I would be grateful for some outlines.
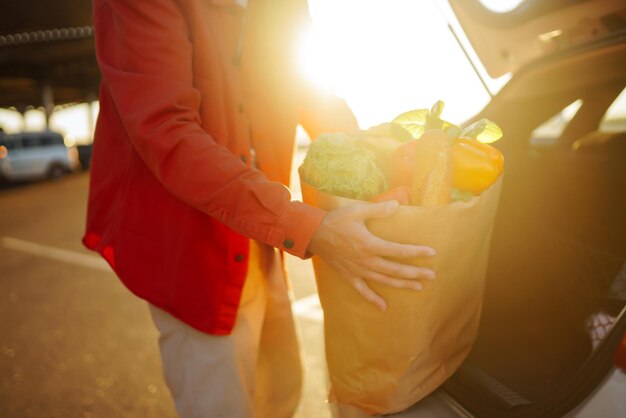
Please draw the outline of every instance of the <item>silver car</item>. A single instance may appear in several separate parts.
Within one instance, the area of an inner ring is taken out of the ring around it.
[[[56,132],[48,131],[41,132],[27,132],[11,134],[0,134],[0,179],[7,181],[15,181],[32,180],[46,178],[57,178],[65,174],[75,171],[79,166],[78,152],[75,147],[67,147],[62,136]]]

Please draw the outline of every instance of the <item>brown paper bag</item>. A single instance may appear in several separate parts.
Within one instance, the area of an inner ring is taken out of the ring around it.
[[[436,249],[437,255],[431,258],[415,259],[412,263],[433,268],[438,276],[434,281],[423,280],[424,290],[397,289],[370,282],[370,286],[387,301],[388,309],[383,312],[361,298],[352,287],[321,259],[314,257],[313,262],[320,299],[323,308],[326,352],[331,388],[330,400],[357,407],[368,413],[386,414],[404,410],[435,390],[459,367],[469,352],[476,337],[481,310],[490,238],[502,182],[501,177],[492,187],[467,202],[458,202],[435,208],[402,206],[390,218],[369,220],[367,224],[372,233],[390,241],[428,245]],[[302,183],[304,201],[328,210],[357,203],[353,200],[329,195]]]

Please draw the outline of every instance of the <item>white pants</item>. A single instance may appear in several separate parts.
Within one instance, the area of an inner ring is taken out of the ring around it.
[[[215,336],[200,332],[180,321],[150,304],[151,315],[160,333],[159,341],[165,381],[172,394],[180,418],[289,418],[295,412],[300,397],[302,385],[302,365],[297,334],[291,309],[291,302],[287,285],[281,266],[280,255],[273,249],[251,241],[249,268],[234,329],[229,336]]]

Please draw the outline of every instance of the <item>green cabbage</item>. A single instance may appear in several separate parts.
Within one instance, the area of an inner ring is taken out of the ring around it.
[[[310,144],[305,160],[299,169],[301,179],[321,191],[331,194],[361,200],[366,200],[386,189],[386,178],[381,169],[377,166],[375,153],[362,146],[354,139],[344,134],[323,134]]]

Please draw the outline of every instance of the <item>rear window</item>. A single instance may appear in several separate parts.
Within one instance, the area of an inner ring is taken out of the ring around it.
[[[567,106],[558,113],[536,128],[532,133],[530,140],[530,145],[535,148],[540,148],[551,147],[557,145],[558,141],[568,124],[569,124],[583,104],[582,100],[578,99]]]
[[[608,109],[600,123],[599,130],[605,132],[626,132],[626,89],[624,89]]]
[[[21,146],[21,135],[17,134],[15,135],[10,135],[2,137],[0,137],[0,145],[4,146],[9,150],[17,148]]]
[[[42,136],[34,134],[24,134],[22,139],[22,143],[25,148],[32,147],[40,146],[43,145],[43,140]]]
[[[595,116],[597,103],[588,104],[584,110],[585,100],[579,99],[572,102],[548,120],[543,123],[533,131],[529,140],[529,145],[535,149],[556,147],[560,145],[574,146],[576,148],[578,140],[583,139],[588,142],[590,137],[599,138],[605,142],[614,138],[621,138],[626,132],[626,87],[614,100],[610,99],[604,104],[606,111]],[[569,125],[577,118],[584,121],[576,129],[578,137],[564,138],[564,134]],[[583,110],[585,114],[580,114]],[[589,113],[593,117],[588,117]]]
[[[42,132],[40,133],[21,133],[8,135],[0,139],[0,145],[6,146],[8,150],[20,147],[27,148],[45,146],[53,146],[64,145],[63,137],[59,134],[51,132]]]
[[[64,141],[61,135],[50,133],[46,133],[42,135],[41,140],[43,145],[64,145]]]

